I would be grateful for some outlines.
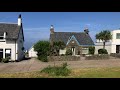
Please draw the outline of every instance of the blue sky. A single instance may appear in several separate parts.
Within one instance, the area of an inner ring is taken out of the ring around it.
[[[10,22],[17,23],[18,15],[21,14],[22,14],[22,19],[24,32],[25,40],[25,47],[26,49],[30,48],[33,44],[39,40],[47,40],[49,39],[50,31],[50,25],[54,25],[55,31],[62,32],[83,32],[85,27],[87,26],[89,29],[91,38],[95,41],[95,34],[101,31],[102,30],[110,30],[119,29],[120,27],[120,12],[0,12],[0,22]]]

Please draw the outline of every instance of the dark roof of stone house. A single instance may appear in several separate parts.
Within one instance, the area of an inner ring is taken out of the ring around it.
[[[0,36],[4,36],[3,35],[5,31],[7,35],[6,34],[6,39],[17,39],[18,37],[21,26],[18,26],[18,24],[6,23],[0,23]],[[24,37],[23,36],[23,38],[24,38]]]
[[[70,38],[70,37],[74,35],[77,40],[78,41],[80,45],[94,45],[94,43],[89,34],[87,34],[84,32],[54,32],[54,34],[50,34],[50,40],[53,39],[53,41],[63,41],[66,45],[67,43],[67,42]]]

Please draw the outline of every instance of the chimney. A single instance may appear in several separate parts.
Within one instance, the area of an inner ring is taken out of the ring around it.
[[[50,34],[54,34],[54,29],[53,25],[51,25],[50,32]]]
[[[6,39],[6,32],[4,32],[4,39]]]
[[[85,28],[84,32],[87,34],[89,34],[89,32],[88,28]]]
[[[18,26],[21,26],[22,25],[22,21],[21,14],[19,14],[18,21]]]

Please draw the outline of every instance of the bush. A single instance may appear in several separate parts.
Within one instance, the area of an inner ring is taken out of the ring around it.
[[[7,63],[8,63],[10,58],[8,57],[7,57],[4,59],[3,57],[2,62]]]
[[[66,55],[72,55],[72,50],[68,49],[67,48]]]
[[[49,55],[49,53],[48,53],[50,49],[50,45],[49,47],[50,43],[47,41],[41,41],[37,42],[34,46],[34,50],[37,51],[37,55],[39,60],[46,62],[47,60],[47,55]]]
[[[98,52],[98,54],[108,54],[107,50],[105,49],[99,49]]]
[[[44,62],[48,62],[47,55],[42,55],[38,56],[38,59]]]
[[[70,71],[67,67],[67,63],[63,63],[63,65],[59,67],[57,66],[53,67],[49,66],[50,67],[45,68],[40,72],[43,72],[51,75],[62,76],[68,76],[70,73]]]
[[[95,49],[95,47],[89,47],[89,54],[90,54],[94,55]]]

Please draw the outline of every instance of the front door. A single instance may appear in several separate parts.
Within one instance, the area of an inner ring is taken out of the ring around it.
[[[0,59],[4,58],[3,57],[3,49],[0,49]]]
[[[75,47],[72,47],[72,55],[75,55]]]
[[[116,53],[120,53],[120,45],[116,45]]]

